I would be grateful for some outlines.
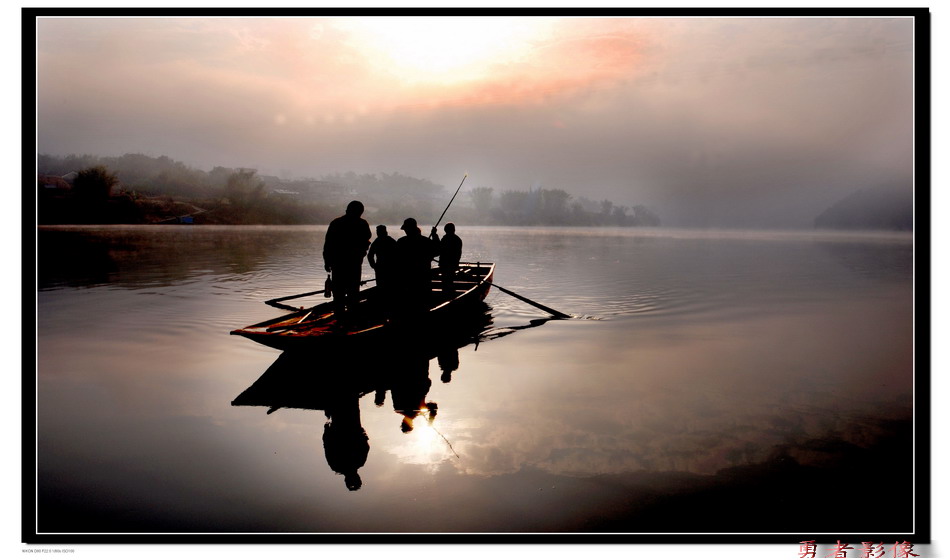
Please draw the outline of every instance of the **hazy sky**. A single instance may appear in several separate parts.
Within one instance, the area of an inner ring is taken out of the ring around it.
[[[454,188],[467,171],[468,185],[520,190],[540,186],[628,205],[643,203],[657,210],[666,225],[717,226],[808,226],[825,207],[858,188],[886,183],[911,188],[913,177],[913,20],[869,18],[439,18],[380,17],[344,19],[294,18],[40,19],[37,26],[38,148],[39,153],[115,155],[132,152],[167,156],[207,170],[216,165],[256,167],[263,173],[296,177],[338,172],[402,172]]]

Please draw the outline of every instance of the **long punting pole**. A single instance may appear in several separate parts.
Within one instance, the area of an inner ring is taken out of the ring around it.
[[[455,192],[449,203],[445,209],[441,214],[439,219],[435,225],[436,229],[440,225],[441,221],[448,209],[451,205],[462,186],[462,185],[467,177],[467,172],[463,177],[462,181],[461,181],[459,186]]]

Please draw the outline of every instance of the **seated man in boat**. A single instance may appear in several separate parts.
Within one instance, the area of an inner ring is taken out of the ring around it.
[[[345,215],[335,218],[330,224],[327,231],[323,251],[325,269],[332,274],[332,290],[336,312],[341,313],[347,309],[353,310],[358,302],[362,263],[372,236],[368,222],[360,217],[365,209],[360,201],[351,201],[347,207]]]
[[[406,218],[401,228],[406,234],[397,241],[397,259],[401,291],[399,300],[402,313],[416,314],[428,310],[431,275],[431,261],[437,254],[438,246],[429,239],[423,235],[414,218]]]
[[[460,261],[462,250],[462,241],[455,233],[456,228],[454,223],[450,222],[444,226],[445,235],[440,240],[437,232],[437,228],[433,226],[430,238],[438,245],[439,265],[440,277],[442,278],[443,290],[450,291],[454,289],[454,281],[456,272]]]

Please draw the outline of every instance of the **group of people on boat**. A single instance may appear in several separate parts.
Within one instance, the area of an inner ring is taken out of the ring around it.
[[[445,223],[443,237],[438,236],[437,227],[433,227],[428,237],[424,236],[415,218],[405,218],[401,228],[405,235],[396,240],[389,235],[385,225],[376,226],[376,239],[373,240],[369,224],[362,216],[365,207],[359,200],[348,203],[345,214],[332,220],[328,228],[323,250],[324,267],[331,275],[331,288],[336,312],[341,313],[354,309],[358,303],[363,259],[368,255],[369,263],[376,273],[376,283],[384,301],[399,308],[394,310],[410,313],[425,310],[429,300],[432,260],[438,259],[440,276],[445,290],[451,290],[461,257],[462,241],[456,234],[454,223]]]

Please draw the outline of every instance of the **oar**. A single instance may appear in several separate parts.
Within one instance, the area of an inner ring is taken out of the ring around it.
[[[520,295],[497,284],[497,283],[492,282],[490,283],[503,292],[540,309],[555,316],[556,318],[563,319],[571,318],[571,316],[546,306]]]
[[[284,305],[280,305],[279,303],[287,300],[305,297],[325,292],[322,289],[320,290],[314,291],[267,300],[263,303],[276,307],[285,309],[294,310],[299,309]],[[376,280],[375,278],[370,279],[360,281],[361,286]]]
[[[461,181],[459,186],[453,195],[453,196],[445,209],[440,216],[439,220],[437,222],[434,227],[437,228],[448,209],[451,205],[461,188],[464,182],[467,177],[467,172],[463,177],[462,181]]]
[[[286,300],[299,298],[308,296],[313,295],[324,292],[322,288],[321,290],[314,291],[300,294],[294,295],[271,299],[263,302],[268,305],[272,305]]]

